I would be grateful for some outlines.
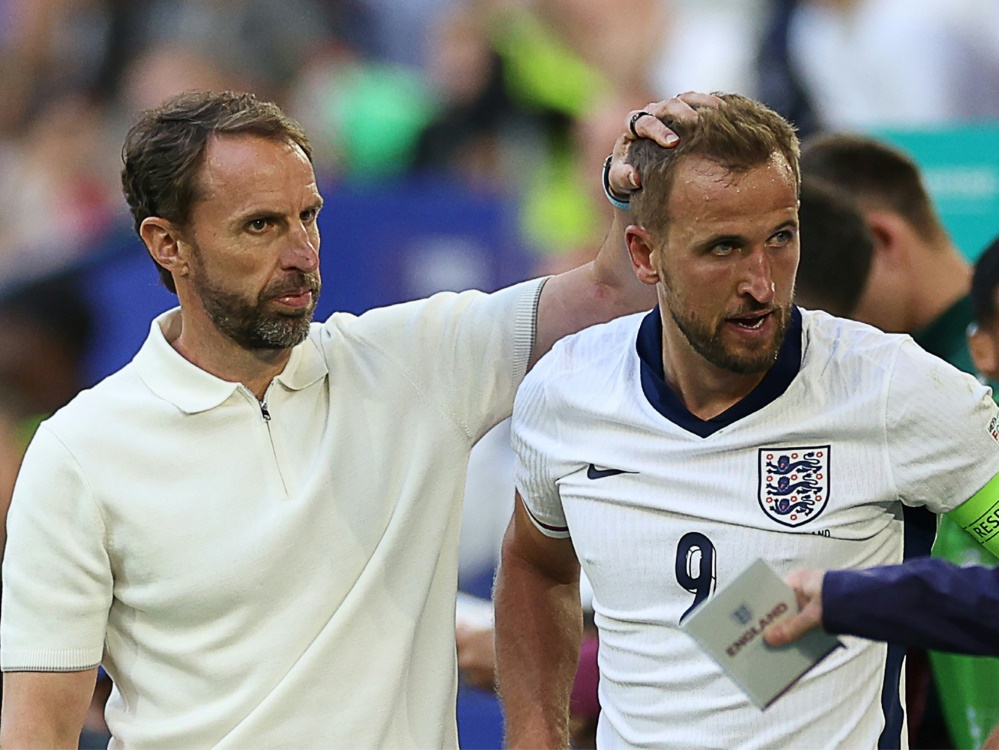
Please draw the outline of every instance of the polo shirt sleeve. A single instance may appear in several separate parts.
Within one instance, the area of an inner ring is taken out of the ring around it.
[[[3,596],[0,611],[0,665],[3,671],[83,671],[101,663],[109,608],[112,600],[112,579],[104,521],[94,501],[85,476],[73,455],[44,422],[29,445],[17,481],[7,521],[8,539],[3,564]]]
[[[421,395],[435,402],[474,442],[511,413],[515,393],[527,370],[535,337],[538,302],[544,279],[534,279],[489,294],[474,290],[458,293],[442,292],[425,299],[372,310],[351,321],[345,330],[346,335],[362,340],[366,347],[393,362]],[[338,323],[335,316],[325,325],[337,327]]]
[[[925,506],[937,514],[947,513],[973,496],[999,474],[999,434],[997,430],[997,407],[988,389],[971,376],[923,350],[907,338],[900,347],[890,380],[886,408],[886,436],[892,472],[901,502],[911,506]]]
[[[559,457],[561,444],[559,415],[550,400],[549,385],[557,377],[556,364],[562,349],[557,343],[555,348],[538,363],[525,379],[516,397],[511,428],[511,442],[516,453],[515,475],[517,489],[534,524],[546,537],[567,538],[570,534],[562,506],[557,480],[568,472]]]

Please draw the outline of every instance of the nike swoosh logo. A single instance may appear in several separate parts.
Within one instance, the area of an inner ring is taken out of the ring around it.
[[[595,480],[622,474],[637,474],[638,472],[627,471],[618,469],[597,469],[592,463],[588,465],[587,474],[587,478],[591,480]]]

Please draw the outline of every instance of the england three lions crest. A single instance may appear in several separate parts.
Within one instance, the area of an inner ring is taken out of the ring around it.
[[[830,445],[814,447],[786,448],[763,448],[759,450],[759,475],[758,496],[761,507],[770,518],[786,526],[797,527],[816,519],[827,505],[829,493],[829,475]]]

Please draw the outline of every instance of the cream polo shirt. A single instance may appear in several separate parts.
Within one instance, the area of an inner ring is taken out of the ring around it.
[[[478,292],[451,293],[316,324],[267,391],[264,408],[245,387],[217,379],[184,359],[170,346],[179,322],[176,309],[158,318],[135,360],[45,421],[29,448],[13,498],[4,566],[0,660],[4,671],[75,671],[103,663],[116,684],[106,712],[114,747],[355,748],[456,747],[454,617],[460,503],[469,451],[477,439],[508,414],[529,360],[541,281],[532,281],[489,295]]]

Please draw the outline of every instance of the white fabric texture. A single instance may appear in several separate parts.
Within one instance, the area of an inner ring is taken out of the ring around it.
[[[762,407],[701,438],[656,410],[643,390],[635,341],[643,315],[622,318],[564,339],[529,373],[516,398],[513,426],[518,488],[539,529],[553,537],[569,537],[593,587],[595,619],[600,631],[600,746],[677,748],[876,747],[883,728],[882,690],[898,693],[899,684],[885,685],[887,646],[852,638],[766,711],[761,713],[677,625],[701,589],[704,596],[731,580],[758,556],[784,575],[793,567],[860,568],[902,560],[902,502],[945,513],[970,497],[999,472],[999,448],[991,434],[997,409],[986,387],[917,347],[908,337],[886,335],[871,327],[803,310],[801,367],[785,391]],[[768,512],[768,466],[782,454],[797,461],[814,454],[820,464],[810,511]]]
[[[161,315],[134,361],[43,423],[25,459],[10,513],[0,636],[3,670],[60,671],[87,669],[102,661],[116,685],[106,711],[113,747],[456,747],[456,672],[453,635],[459,522],[468,453],[476,440],[507,415],[530,358],[540,281],[531,281],[494,294],[447,293],[361,315],[334,314],[325,324],[316,324],[266,393],[267,420],[257,399],[242,386],[217,379],[183,359],[170,345],[179,312]]]

